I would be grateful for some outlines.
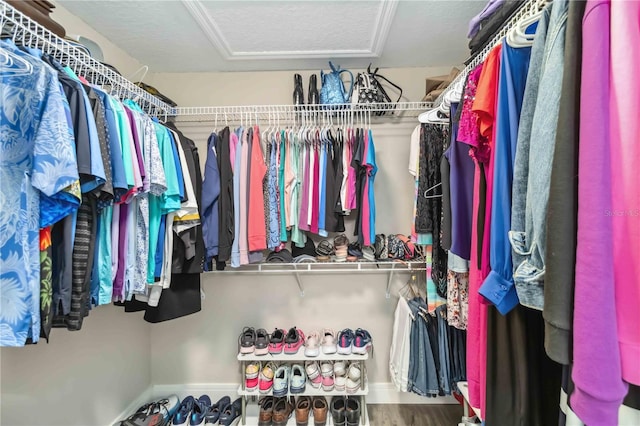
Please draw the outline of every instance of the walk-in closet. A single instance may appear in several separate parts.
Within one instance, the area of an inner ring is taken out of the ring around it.
[[[0,426],[202,426],[206,425],[313,426],[634,426],[640,423],[640,145],[637,113],[640,109],[640,1],[594,0],[280,0],[268,1],[166,0],[160,1],[0,0]]]

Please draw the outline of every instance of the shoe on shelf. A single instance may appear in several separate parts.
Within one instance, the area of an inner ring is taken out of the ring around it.
[[[292,402],[290,402],[288,398],[277,398],[274,404],[272,420],[273,420],[273,426],[285,426],[290,418],[293,411],[295,401],[292,397]]]
[[[337,352],[340,354],[348,355],[352,353],[352,345],[354,337],[354,332],[350,329],[344,329],[338,333]]]
[[[260,363],[256,361],[252,361],[247,364],[245,370],[245,379],[252,379],[257,378],[260,370]]]
[[[276,328],[273,333],[269,337],[269,354],[278,354],[282,353],[284,346],[285,330]]]
[[[259,385],[258,383],[260,393],[264,394],[268,393],[272,390],[273,386],[275,373],[278,367],[276,363],[272,361],[270,361],[262,368],[259,374]]]
[[[334,330],[330,329],[324,329],[322,333],[323,334],[321,346],[323,354],[332,354],[336,353],[337,349],[336,340],[336,334]]]
[[[302,393],[305,391],[306,383],[306,376],[305,371],[302,365],[298,364],[293,364],[291,368],[290,385],[290,392],[293,394]]]
[[[183,399],[175,413],[172,420],[172,425],[179,426],[187,426],[189,422],[191,413],[194,405],[196,401],[193,396],[188,396]]]
[[[245,382],[245,390],[252,392],[258,389],[259,384],[259,380],[257,376],[256,378],[250,379],[246,379]]]
[[[205,423],[205,417],[211,406],[211,398],[207,395],[203,395],[195,401],[192,410],[189,423],[190,426],[203,426]]]
[[[351,379],[353,378],[347,377],[345,387],[346,385],[346,392],[349,394],[353,394],[357,392],[361,385],[361,383],[360,379],[356,380]]]
[[[361,414],[360,401],[360,397],[348,397],[346,404],[346,420],[347,426],[358,426],[360,419]]]
[[[148,425],[164,425],[169,423],[179,406],[180,400],[175,394],[170,396],[156,401],[151,402],[139,407],[137,411],[126,419],[120,422],[119,426],[136,426],[141,424]]]
[[[323,377],[328,376],[334,376],[333,363],[332,361],[324,361],[320,363],[321,374]]]
[[[219,400],[215,403],[210,406],[208,411],[205,416],[205,424],[214,424],[218,422],[220,415],[226,406],[227,407],[231,402],[230,396],[224,396]]]
[[[334,375],[337,376],[343,376],[346,374],[347,370],[346,365],[346,361],[338,360],[333,363],[333,367]]]
[[[330,376],[322,376],[322,388],[323,390],[328,392],[333,390],[334,388],[334,379],[332,375]]]
[[[347,402],[346,398],[340,396],[336,396],[331,399],[331,414],[334,426],[346,426],[346,408]]]
[[[300,348],[304,343],[305,339],[304,333],[300,330],[295,327],[290,329],[285,337],[284,350],[284,354],[296,354]]]
[[[345,392],[346,388],[347,378],[344,376],[338,376],[336,375],[334,379],[334,386],[335,390],[341,392]]]
[[[274,397],[270,396],[266,396],[261,398],[259,402],[259,406],[260,408],[259,413],[259,417],[258,426],[271,426],[272,422],[273,411],[274,401]]]
[[[361,378],[361,372],[360,363],[358,362],[352,362],[349,364],[348,371],[348,377],[353,380],[360,380]]]
[[[255,348],[255,355],[267,355],[269,352],[269,342],[270,344],[269,336],[265,329],[261,328],[256,331]]]
[[[311,398],[307,396],[302,396],[297,399],[295,409],[296,426],[307,426],[309,421],[309,417],[311,408]]]
[[[294,74],[294,84],[293,101],[294,105],[303,105],[304,103],[304,96],[302,82],[302,76],[299,74]]]
[[[312,74],[310,77],[309,81],[308,94],[308,104],[310,105],[314,105],[319,104],[319,94],[317,86],[317,78],[316,74]]]
[[[358,328],[355,333],[352,345],[352,354],[360,354],[365,355],[372,347],[372,337],[368,331],[360,328]]]
[[[305,349],[304,354],[308,357],[317,357],[320,353],[319,340],[319,336],[317,331],[313,331],[307,336],[305,344]]]
[[[240,419],[242,412],[242,399],[238,398],[232,403],[228,404],[222,411],[219,417],[219,424],[225,426],[232,426],[237,425]]]
[[[313,398],[312,405],[313,414],[314,422],[314,426],[325,426],[327,422],[327,416],[328,406],[326,398],[323,396],[318,396]]]
[[[317,361],[306,361],[305,364],[305,371],[309,379],[312,380],[319,376],[320,374],[320,369]]]
[[[273,396],[277,397],[281,397],[285,396],[288,392],[289,385],[290,367],[286,365],[282,365],[276,370],[273,383]]]
[[[239,345],[241,354],[248,354],[253,353],[255,349],[256,333],[254,327],[245,327],[239,337]]]

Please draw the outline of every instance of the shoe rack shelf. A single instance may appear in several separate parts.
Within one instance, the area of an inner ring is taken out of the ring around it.
[[[416,271],[426,271],[426,263],[422,260],[415,261],[384,261],[370,262],[366,261],[352,262],[326,262],[304,263],[259,263],[246,265],[236,268],[228,268],[222,271],[208,271],[204,274],[264,274],[285,275],[294,274],[300,291],[300,295],[304,296],[304,286],[302,280],[302,274],[363,273],[366,274],[388,274],[387,286],[385,294],[386,298],[390,298],[390,289],[393,279],[395,273],[408,273]]]
[[[247,354],[238,353],[237,358],[241,365],[242,378],[241,379],[241,384],[238,389],[238,394],[242,399],[242,410],[241,425],[252,425],[257,424],[257,416],[247,416],[247,402],[249,399],[257,401],[259,397],[273,395],[272,391],[266,393],[262,393],[257,389],[248,391],[245,387],[244,373],[249,362],[262,361],[270,361],[292,363],[298,363],[304,365],[305,361],[335,361],[339,360],[343,361],[358,362],[360,370],[364,374],[361,382],[361,386],[356,392],[347,392],[346,389],[341,391],[336,390],[326,391],[322,389],[316,389],[307,383],[305,387],[305,391],[300,393],[287,393],[287,397],[292,396],[296,397],[305,396],[324,396],[328,398],[335,396],[359,396],[361,407],[361,426],[369,426],[368,416],[366,402],[366,397],[369,392],[369,388],[366,373],[365,363],[369,358],[369,353],[361,354],[327,354],[321,353],[317,356],[313,357],[305,356],[304,351],[304,347],[301,347],[296,354],[276,354],[256,355],[255,353]],[[330,406],[327,416],[327,425],[332,425]],[[295,424],[295,418],[289,421]],[[309,424],[313,424],[310,419]]]

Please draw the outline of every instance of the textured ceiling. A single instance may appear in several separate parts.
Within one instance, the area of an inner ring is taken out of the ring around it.
[[[254,71],[326,68],[327,60],[334,59],[344,67],[364,67],[370,62],[382,67],[437,66],[461,63],[468,54],[465,37],[469,19],[485,6],[483,1],[402,1],[380,0],[337,1],[323,0],[275,1],[215,1],[199,0],[131,1],[100,1],[58,0],[59,4],[82,19],[121,48],[156,72]]]

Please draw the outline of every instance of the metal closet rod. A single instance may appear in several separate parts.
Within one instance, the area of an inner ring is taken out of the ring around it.
[[[510,18],[506,20],[503,26],[500,30],[482,50],[474,56],[468,64],[456,77],[439,96],[434,103],[434,107],[439,107],[443,103],[445,95],[449,92],[462,85],[466,79],[467,75],[481,63],[484,61],[493,48],[502,42],[502,40],[507,34],[516,24],[535,11],[541,10],[547,4],[553,0],[526,0],[523,4]]]
[[[39,49],[55,58],[96,85],[110,86],[112,94],[116,94],[120,97],[134,99],[142,108],[149,115],[165,118],[173,113],[173,108],[161,100],[140,88],[119,74],[53,33],[29,17],[25,15],[4,1],[0,0],[0,30],[11,30],[13,42],[18,41],[26,46]]]
[[[182,107],[172,109],[179,121],[210,121],[217,118],[219,122],[224,122],[226,117],[227,121],[250,120],[258,119],[263,120],[275,119],[297,121],[317,117],[321,118],[340,117],[357,117],[364,114],[372,117],[378,113],[386,113],[381,117],[395,119],[415,116],[419,113],[432,107],[432,102],[401,102],[395,103],[347,104],[325,105],[260,105],[226,106]]]

